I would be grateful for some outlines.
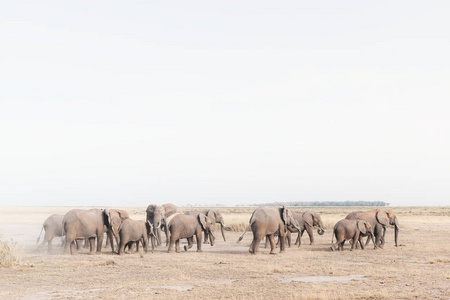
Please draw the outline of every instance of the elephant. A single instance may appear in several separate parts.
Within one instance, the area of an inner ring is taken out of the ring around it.
[[[170,240],[168,248],[168,253],[173,252],[173,247],[175,243],[175,250],[178,254],[180,251],[180,239],[186,238],[188,242],[188,246],[184,246],[184,250],[186,251],[192,247],[193,243],[193,238],[195,235],[197,242],[197,252],[202,252],[201,246],[202,244],[202,232],[208,233],[210,241],[211,246],[214,246],[215,236],[212,230],[213,224],[211,218],[202,213],[196,215],[191,215],[179,214],[173,217],[168,226],[170,233]]]
[[[42,230],[45,230],[44,240],[39,245],[36,250],[38,251],[42,251],[43,247],[44,247],[45,243],[48,243],[48,252],[49,254],[52,250],[52,239],[55,237],[62,237],[63,235],[62,222],[64,215],[57,214],[53,214],[46,219],[43,224],[41,231],[37,240],[37,243],[39,243],[40,237],[42,233]]]
[[[386,227],[389,225],[395,225],[395,246],[398,247],[398,232],[400,229],[398,220],[396,215],[392,210],[380,209],[375,209],[368,212],[356,211],[351,213],[346,216],[346,219],[359,219],[364,220],[372,226],[375,238],[376,246],[382,248],[385,243],[385,237]],[[369,241],[367,238],[366,245],[367,245]]]
[[[152,253],[154,250],[154,238],[153,225],[148,221],[125,219],[119,228],[118,233],[120,237],[119,249],[118,254],[123,254],[126,246],[130,248],[133,243],[136,243],[136,251],[140,250],[139,249],[139,242],[143,242],[142,243],[145,253],[148,253],[148,248],[149,236],[151,237],[152,249]]]
[[[303,213],[299,213],[293,212],[293,215],[299,224],[300,231],[298,234],[295,244],[298,244],[299,248],[301,244],[301,238],[305,229],[308,234],[310,239],[310,245],[314,245],[313,227],[320,227],[316,232],[320,235],[324,235],[325,231],[320,215],[313,212],[307,211]],[[295,228],[289,228],[291,232],[295,232]]]
[[[297,239],[295,243],[300,247],[301,245],[301,238],[305,230],[308,234],[310,238],[310,245],[314,245],[314,237],[312,228],[315,226],[320,228],[317,231],[319,235],[324,235],[325,231],[320,215],[312,212],[307,212],[302,213],[292,212],[294,219],[299,223],[300,232],[292,226],[288,226],[288,230],[286,233],[286,238],[288,247],[292,246],[291,245],[291,233],[299,232],[298,233]],[[269,241],[266,237],[265,247],[268,248]],[[273,236],[279,236],[279,231],[277,231]],[[277,246],[281,241],[278,239]]]
[[[259,253],[259,246],[260,242],[265,236],[269,239],[271,246],[270,254],[276,254],[275,252],[274,233],[279,231],[280,235],[280,252],[285,252],[285,237],[288,226],[292,226],[300,231],[298,223],[294,218],[292,212],[284,206],[280,208],[272,207],[258,207],[253,213],[249,221],[249,226],[253,233],[253,240],[248,251],[252,254],[256,254]],[[240,242],[248,229],[248,227],[237,241]]]
[[[156,245],[162,245],[161,238],[161,231],[164,230],[166,237],[166,247],[168,243],[168,233],[167,218],[177,212],[177,207],[176,205],[169,203],[159,206],[155,204],[151,204],[147,207],[146,214],[147,212],[146,220],[150,221],[153,226],[154,234],[156,238]]]
[[[113,254],[115,252],[114,249],[114,244],[113,237],[114,237],[118,246],[119,246],[120,242],[119,229],[120,226],[125,220],[129,219],[129,215],[127,211],[123,210],[115,209],[105,209],[105,214],[107,215],[109,227],[104,228],[106,233],[107,233],[107,241],[109,240]]]
[[[376,249],[377,248],[373,236],[372,225],[371,227],[370,223],[363,220],[348,219],[344,219],[337,222],[334,227],[333,231],[331,249],[333,252],[338,246],[338,250],[343,251],[343,248],[345,241],[351,239],[352,243],[350,251],[352,251],[359,241],[360,245],[361,243],[361,248],[364,249],[363,242],[362,244],[361,236],[369,236],[373,241]],[[333,238],[336,237],[336,243],[333,243]]]
[[[214,225],[217,223],[219,223],[221,227],[221,233],[224,241],[226,241],[226,239],[224,233],[224,227],[225,225],[224,220],[222,215],[219,211],[211,210],[212,209],[205,211],[188,211],[183,214],[190,215],[197,215],[201,213],[205,214],[206,216],[210,217]],[[205,244],[209,243],[208,242],[208,234],[205,234],[204,241]]]
[[[109,227],[107,210],[101,209],[92,209],[88,210],[78,209],[73,209],[66,213],[62,221],[63,233],[65,236],[64,253],[69,254],[69,246],[71,255],[76,254],[73,241],[81,239],[89,239],[90,250],[89,254],[95,254],[95,239],[97,236],[97,253],[101,253],[104,231],[104,226]]]

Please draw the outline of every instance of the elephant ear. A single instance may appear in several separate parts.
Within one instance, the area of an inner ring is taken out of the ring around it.
[[[388,226],[389,224],[389,218],[386,212],[381,210],[379,210],[376,214],[376,218],[378,222],[384,226]]]
[[[152,204],[148,206],[146,212],[147,213],[147,217],[149,217],[153,219],[154,217],[155,210],[157,206],[153,204]]]
[[[164,207],[165,212],[165,216],[168,217],[172,215],[177,212],[177,206],[173,204],[169,203],[165,204],[163,204],[162,207]]]
[[[105,209],[103,213],[104,213],[104,215],[106,218],[107,223],[107,227],[110,227],[112,224],[112,220],[111,213],[110,209]]]
[[[283,224],[287,224],[288,218],[288,210],[284,205],[281,210],[282,210],[282,214],[281,214],[283,222],[285,223]]]
[[[214,220],[216,219],[216,215],[214,211],[213,210],[209,210],[206,212],[206,216],[210,217],[212,219],[210,220]]]
[[[202,230],[206,230],[207,216],[205,214],[201,213],[197,215],[197,217],[200,224],[202,228]]]
[[[304,212],[302,215],[302,217],[305,222],[308,226],[313,227],[314,223],[313,225],[313,215],[309,212]]]
[[[366,234],[367,232],[366,227],[366,223],[364,221],[360,220],[357,221],[357,226],[361,233]]]
[[[118,213],[122,223],[124,220],[129,219],[129,215],[128,212],[127,212],[124,210],[117,210]]]

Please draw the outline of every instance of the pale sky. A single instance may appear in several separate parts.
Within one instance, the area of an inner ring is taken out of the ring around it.
[[[450,206],[450,6],[448,1],[92,1],[0,1],[0,205],[146,206],[151,203],[226,205],[274,202],[307,201],[384,201],[394,206],[417,205]]]

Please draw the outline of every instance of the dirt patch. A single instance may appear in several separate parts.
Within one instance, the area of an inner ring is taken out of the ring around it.
[[[344,283],[349,282],[355,280],[365,280],[364,275],[351,275],[347,276],[309,276],[293,277],[289,277],[280,279],[281,282],[286,283],[296,282],[317,283],[324,283],[333,282]]]

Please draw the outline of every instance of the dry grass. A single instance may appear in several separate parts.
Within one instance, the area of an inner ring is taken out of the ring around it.
[[[5,238],[4,237],[0,237],[0,267],[10,267],[20,262],[20,253],[17,242],[12,241],[14,240],[9,240],[9,241]]]
[[[284,254],[271,255],[261,244],[261,254],[256,256],[248,254],[248,246],[253,238],[250,231],[239,245],[236,241],[248,224],[249,218],[255,207],[239,207],[235,208],[215,208],[222,212],[226,224],[233,231],[226,231],[226,243],[217,233],[216,246],[203,245],[203,253],[195,253],[196,245],[187,252],[168,254],[165,247],[157,247],[154,252],[129,254],[121,256],[111,254],[108,248],[100,255],[88,255],[84,248],[78,256],[59,255],[60,245],[55,242],[53,254],[33,253],[36,237],[32,236],[33,244],[25,244],[20,265],[0,269],[0,299],[23,298],[90,298],[185,299],[359,299],[447,299],[450,292],[450,244],[446,243],[450,232],[450,208],[394,208],[398,215],[401,227],[405,229],[399,235],[399,247],[393,246],[393,231],[391,227],[386,234],[387,242],[384,249],[373,249],[349,251],[349,245],[341,252],[330,252],[331,230],[321,236],[315,234],[315,245],[310,245],[306,234],[302,239],[302,246],[288,248]],[[296,211],[310,210],[319,213],[328,229],[352,210],[367,210],[367,208],[292,208]],[[344,282],[320,282],[321,278],[340,277],[360,275],[363,279]],[[280,282],[284,278],[295,278],[304,276],[317,276],[317,282]],[[53,212],[49,207],[47,212],[41,211],[35,220],[37,235],[42,221]],[[136,219],[145,218],[145,208],[130,208],[130,214]],[[7,223],[3,222],[0,209],[0,227],[7,228]],[[33,223],[33,218],[28,216],[28,224]],[[12,208],[7,214],[15,214]]]

